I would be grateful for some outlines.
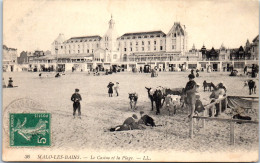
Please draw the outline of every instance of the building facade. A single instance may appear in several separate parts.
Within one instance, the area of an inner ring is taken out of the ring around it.
[[[115,22],[112,16],[108,23],[108,30],[102,37],[98,35],[92,36],[73,37],[67,40],[65,39],[64,34],[59,34],[52,44],[52,55],[56,56],[58,61],[60,60],[60,63],[70,63],[77,62],[76,69],[82,70],[98,67],[108,68],[112,66],[121,66],[125,68],[129,67],[139,67],[135,62],[143,61],[142,65],[150,63],[151,66],[154,62],[153,66],[158,66],[155,62],[160,61],[164,61],[164,63],[159,65],[164,67],[170,64],[166,64],[165,61],[179,60],[177,59],[187,54],[187,34],[185,26],[181,25],[180,22],[175,22],[173,26],[167,34],[161,31],[151,31],[131,33],[126,33],[121,36],[118,36],[115,25]],[[75,65],[66,66],[65,70],[69,70]]]
[[[259,58],[259,35],[257,35],[253,40],[251,46],[251,54],[254,60],[258,60]]]
[[[258,36],[254,39],[252,44],[247,43],[245,50],[240,48],[236,49],[231,49],[227,48],[222,44],[219,49],[214,49],[214,47],[208,49],[204,46],[200,49],[196,49],[194,44],[191,50],[187,50],[188,35],[186,31],[186,27],[179,22],[175,22],[169,31],[166,33],[160,30],[128,33],[118,36],[116,29],[115,22],[112,16],[108,23],[108,28],[105,34],[101,37],[100,35],[73,37],[67,40],[65,39],[64,34],[59,34],[52,44],[51,55],[31,58],[30,65],[39,69],[46,67],[52,67],[52,69],[67,71],[73,70],[80,71],[86,71],[94,69],[110,69],[114,67],[119,67],[129,71],[135,68],[140,69],[146,66],[153,68],[156,66],[159,70],[191,69],[192,68],[205,69],[210,66],[216,71],[224,71],[229,69],[229,67],[240,68],[251,62],[247,61],[242,64],[240,59],[245,59],[248,53],[258,60],[259,40]]]
[[[5,72],[9,72],[18,71],[17,62],[17,49],[13,48],[9,48],[5,45],[3,45],[3,53],[2,55],[3,59],[2,57],[3,63],[2,61],[3,65],[3,71]]]

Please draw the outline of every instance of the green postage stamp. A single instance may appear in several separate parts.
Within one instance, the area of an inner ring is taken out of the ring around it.
[[[10,146],[50,146],[51,144],[50,130],[51,120],[50,113],[10,113]]]

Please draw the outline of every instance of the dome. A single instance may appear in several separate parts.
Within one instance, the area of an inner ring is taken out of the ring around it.
[[[65,40],[64,34],[60,33],[59,35],[55,40],[55,42],[59,43],[59,44],[64,42]]]

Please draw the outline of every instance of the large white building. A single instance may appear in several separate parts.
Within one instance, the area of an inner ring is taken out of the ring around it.
[[[167,34],[162,31],[151,31],[131,33],[126,33],[121,36],[118,36],[115,26],[115,22],[112,17],[108,23],[109,25],[108,31],[102,37],[98,35],[92,36],[73,37],[67,40],[65,40],[64,34],[59,34],[52,44],[52,55],[55,55],[57,59],[60,63],[85,62],[89,62],[84,67],[76,65],[76,67],[80,67],[80,69],[93,68],[97,66],[104,67],[112,66],[113,64],[119,65],[125,67],[132,66],[139,67],[135,64],[131,64],[131,62],[139,62],[143,61],[145,65],[149,62],[163,60],[166,61],[178,60],[181,56],[185,56],[187,52],[187,33],[185,27],[180,24],[179,22],[175,22],[171,29]],[[163,63],[163,67],[167,66],[166,63]],[[65,68],[67,69],[71,69],[72,63],[71,66]]]

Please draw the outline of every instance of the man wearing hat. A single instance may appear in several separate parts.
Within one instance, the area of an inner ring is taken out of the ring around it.
[[[81,114],[81,108],[80,101],[82,100],[81,95],[77,92],[79,92],[79,89],[75,89],[75,93],[72,95],[71,100],[72,102],[73,100],[73,115],[75,119],[76,110],[77,111],[78,109],[78,115],[80,119],[81,117],[80,118]]]
[[[189,74],[191,75],[188,75],[189,81],[188,81],[184,90],[184,92],[185,92],[187,96],[187,100],[186,102],[190,111],[190,113],[189,117],[193,117],[195,109],[196,98],[197,86],[196,82],[194,80],[195,76],[193,74]]]
[[[129,117],[124,121],[123,126],[125,126],[129,127],[130,131],[131,130],[135,129],[137,124],[135,120],[138,119],[136,114],[133,114],[132,117]]]

